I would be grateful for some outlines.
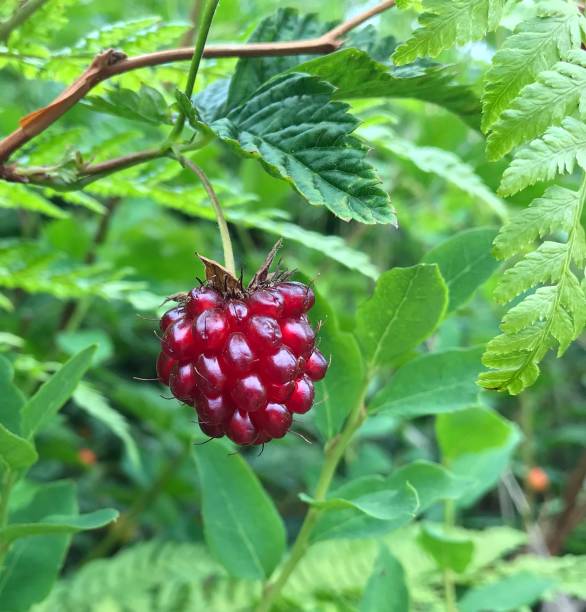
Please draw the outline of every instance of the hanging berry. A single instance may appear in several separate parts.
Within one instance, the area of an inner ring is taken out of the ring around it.
[[[157,360],[157,373],[160,381],[168,387],[177,399],[194,407],[197,412],[200,428],[207,435],[214,438],[226,436],[239,445],[258,445],[284,436],[291,427],[294,415],[309,412],[314,400],[314,383],[325,376],[329,363],[315,345],[316,335],[306,316],[316,300],[311,287],[291,280],[288,272],[268,272],[281,243],[277,243],[246,289],[231,273],[214,261],[201,257],[206,269],[206,283],[185,294],[178,294],[172,298],[180,304],[163,314],[160,322],[162,351]]]

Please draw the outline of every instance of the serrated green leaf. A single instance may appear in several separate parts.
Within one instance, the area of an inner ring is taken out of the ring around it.
[[[418,357],[400,368],[393,376],[388,384],[377,393],[369,404],[369,411],[374,413],[385,412],[399,418],[413,418],[418,416],[458,410],[477,403],[478,391],[475,382],[481,367],[480,360],[482,352],[480,348],[462,350],[458,349]]]
[[[56,218],[64,218],[68,216],[66,212],[55,205],[35,191],[22,185],[11,183],[0,182],[0,208],[18,209],[29,210],[33,212],[41,213],[49,217]]]
[[[285,531],[283,523],[271,500],[250,468],[240,455],[230,454],[228,447],[214,441],[196,449],[194,454],[202,487],[204,531],[207,544],[214,555],[232,575],[252,579],[263,579],[270,575],[279,562],[285,551]]]
[[[356,329],[356,333],[363,350],[364,354],[371,366],[388,365],[399,356],[411,350],[431,334],[444,315],[447,304],[447,289],[436,264],[421,264],[410,268],[396,268],[382,274],[377,282],[373,296],[358,308]]]
[[[394,62],[399,65],[408,63],[420,57],[436,57],[444,50],[456,45],[461,45],[470,41],[482,38],[486,32],[494,30],[498,25],[504,2],[503,0],[423,0],[423,8],[425,12],[419,16],[419,27],[407,41],[398,47],[393,56]]]
[[[568,51],[579,48],[581,43],[581,34],[580,30],[582,18],[577,7],[563,2],[557,2],[546,13],[528,21],[522,21],[512,36],[508,37],[492,59],[492,65],[486,76],[483,97],[483,110],[482,127],[484,131],[489,129],[525,85],[532,83],[540,72],[550,68],[558,61],[564,58]]]
[[[28,401],[22,409],[22,430],[23,436],[30,438],[56,413],[71,396],[90,364],[96,347],[92,346],[79,353],[68,361],[48,380],[42,386]]]
[[[519,191],[540,181],[548,181],[554,179],[557,174],[572,173],[577,165],[586,170],[586,124],[571,117],[566,117],[562,122],[561,126],[551,126],[542,137],[533,141],[516,153],[511,163],[505,171],[499,189],[499,193],[505,196],[512,195]]]
[[[395,223],[395,214],[374,170],[365,159],[367,150],[364,144],[350,134],[357,128],[357,120],[349,114],[347,105],[331,100],[333,90],[332,86],[314,77],[295,73],[278,76],[259,88],[248,101],[229,112],[227,116],[214,122],[210,126],[220,139],[232,146],[241,155],[258,159],[269,173],[288,182],[312,205],[326,207],[343,220],[355,219],[364,223]]]
[[[427,253],[422,260],[423,263],[436,263],[448,287],[449,297],[448,312],[452,312],[467,302],[477,289],[489,279],[499,266],[491,252],[491,246],[497,231],[493,228],[476,228],[463,231],[453,236]]]
[[[57,515],[48,516],[43,518],[38,522],[30,523],[12,523],[0,529],[0,537],[5,543],[10,543],[17,539],[35,536],[43,536],[55,534],[65,534],[74,533],[79,531],[97,529],[103,527],[116,519],[119,513],[115,510],[111,509],[102,509],[89,513],[75,516]]]
[[[566,61],[558,62],[552,69],[541,72],[536,82],[525,86],[514,100],[511,105],[492,126],[487,142],[487,153],[490,160],[500,159],[514,147],[524,143],[541,134],[550,126],[556,124],[568,115],[578,110],[582,113],[586,110],[586,51],[570,51],[566,57]]]

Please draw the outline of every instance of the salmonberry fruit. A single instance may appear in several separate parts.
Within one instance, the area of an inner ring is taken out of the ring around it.
[[[314,382],[324,378],[329,362],[316,347],[316,336],[306,316],[316,300],[311,288],[302,283],[289,280],[289,274],[282,272],[269,273],[276,250],[274,249],[247,287],[218,264],[202,257],[206,270],[206,283],[174,298],[179,304],[164,314],[160,320],[162,350],[157,361],[157,375],[178,400],[194,406],[202,432],[213,438],[227,436],[239,445],[258,445],[286,435],[292,424],[294,414],[303,414],[310,410],[314,401]]]

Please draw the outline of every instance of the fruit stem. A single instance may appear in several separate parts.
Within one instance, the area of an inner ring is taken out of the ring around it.
[[[216,10],[220,0],[209,0],[206,4],[197,34],[194,51],[184,93],[190,100],[193,93],[195,83],[200,64],[205,46]],[[181,133],[185,123],[185,115],[180,108],[178,117],[169,139],[172,143]]]
[[[314,500],[318,502],[325,500],[337,468],[354,434],[362,424],[366,417],[366,412],[364,406],[364,396],[361,396],[360,400],[351,413],[342,432],[326,447],[325,458],[314,494]],[[306,515],[298,535],[292,547],[288,558],[274,582],[267,583],[263,591],[262,598],[255,612],[269,612],[289,578],[309,547],[311,535],[322,510],[312,506]]]
[[[210,198],[216,217],[222,242],[225,268],[235,277],[236,273],[235,263],[232,245],[228,227],[221,205],[211,183],[202,168],[191,160],[173,151],[172,156],[185,168],[193,172],[199,178]]]

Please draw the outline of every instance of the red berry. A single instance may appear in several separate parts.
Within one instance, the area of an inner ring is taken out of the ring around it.
[[[247,336],[249,342],[252,348],[260,353],[275,350],[281,342],[282,336],[278,322],[273,318],[262,316],[253,316],[250,320],[248,325]]]
[[[178,399],[187,403],[192,403],[193,399],[193,395],[196,385],[196,376],[192,363],[181,364],[177,363],[172,369],[169,380],[169,387],[174,396]]]
[[[186,306],[187,311],[191,317],[195,317],[205,311],[213,308],[220,307],[223,303],[223,299],[219,292],[211,288],[204,286],[190,290],[189,297]]]
[[[211,309],[200,314],[197,318],[194,325],[194,338],[198,345],[206,352],[215,352],[220,350],[223,346],[227,338],[229,332],[229,328],[227,318],[224,312],[219,309]]]
[[[283,344],[290,348],[293,353],[297,356],[309,356],[314,348],[315,333],[308,322],[300,319],[288,318],[281,322],[280,326],[282,335]]]
[[[274,384],[284,384],[293,380],[297,370],[297,361],[295,357],[287,347],[281,347],[273,354],[263,358],[261,361],[261,374],[264,381]]]
[[[223,352],[223,360],[227,367],[229,373],[237,375],[250,371],[255,361],[255,357],[250,347],[247,342],[246,337],[241,333],[234,333],[230,335]]]
[[[258,376],[255,373],[238,379],[231,392],[231,397],[237,408],[244,412],[250,412],[255,411],[261,408],[266,404],[267,398],[265,387]]]
[[[321,380],[325,375],[329,364],[321,352],[316,348],[311,354],[305,366],[305,371],[310,378],[315,381]]]
[[[216,397],[211,397],[201,394],[196,401],[196,408],[200,421],[207,424],[220,425],[225,423],[231,416],[233,412],[233,407],[223,395]]]
[[[198,358],[194,367],[196,375],[197,387],[200,392],[211,397],[217,397],[222,391],[226,383],[226,378],[222,369],[219,361],[216,356],[208,356],[201,354]]]
[[[283,306],[284,302],[283,298],[278,291],[261,289],[253,292],[248,299],[247,304],[252,314],[261,315],[277,318],[281,316],[283,312]]]
[[[293,413],[304,414],[311,408],[314,400],[314,387],[312,381],[307,376],[303,376],[295,381],[294,389],[286,404],[287,409]]]
[[[165,333],[161,342],[163,351],[169,356],[179,361],[186,361],[194,356],[195,344],[193,334],[193,328],[191,320],[183,318],[176,321],[170,324]]]
[[[180,306],[172,308],[163,314],[160,320],[160,328],[162,332],[166,331],[170,324],[180,319],[184,318],[186,313],[184,307]]]
[[[191,290],[185,303],[174,307],[161,317],[160,326],[163,331],[162,350],[157,360],[157,374],[162,383],[167,384],[176,398],[195,407],[202,432],[211,437],[221,438],[225,435],[239,445],[258,445],[284,436],[292,425],[292,415],[309,411],[314,401],[314,381],[323,378],[328,366],[326,359],[315,347],[315,335],[306,314],[315,301],[313,290],[300,282],[284,282],[273,285],[266,271],[257,276],[248,290],[222,274],[208,284]]]
[[[158,357],[156,367],[157,374],[161,382],[165,385],[169,386],[169,379],[171,371],[173,367],[177,362],[173,358],[169,357],[165,352],[161,352]]]
[[[227,436],[235,443],[243,446],[253,444],[258,435],[256,429],[247,413],[241,413],[240,411],[236,410],[227,424],[225,430]]]
[[[298,282],[289,281],[278,284],[276,289],[284,299],[283,312],[285,316],[296,317],[301,315],[311,309],[315,302],[315,296],[313,291],[310,287]]]
[[[288,431],[292,423],[292,416],[284,405],[276,403],[268,403],[264,410],[259,411],[252,414],[251,418],[255,426],[261,431],[269,435],[273,438],[282,438]]]
[[[226,304],[226,314],[230,325],[232,329],[243,329],[246,323],[249,315],[248,306],[243,302],[239,300],[229,300]]]

